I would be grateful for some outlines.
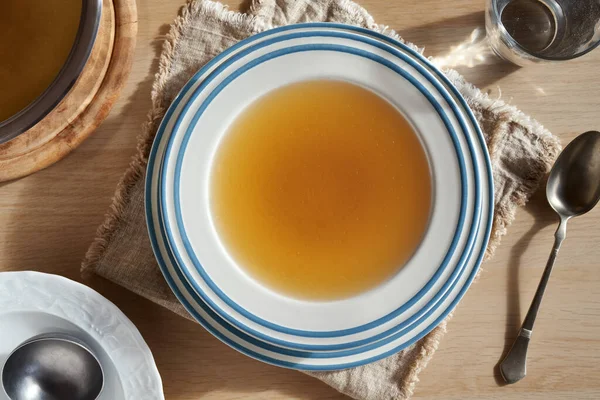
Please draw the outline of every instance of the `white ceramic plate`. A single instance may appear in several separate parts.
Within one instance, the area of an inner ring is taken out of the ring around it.
[[[161,378],[154,362],[152,354],[136,327],[116,306],[91,288],[59,276],[34,272],[0,272],[0,370],[8,356],[19,344],[34,336],[44,333],[57,332],[68,333],[84,341],[96,355],[102,365],[105,375],[104,388],[98,400],[164,400]],[[0,399],[10,400],[0,387]]]
[[[301,347],[308,348],[310,342],[318,341],[328,349],[349,347],[367,343],[366,339],[375,335],[367,329],[375,328],[377,335],[407,326],[417,317],[428,310],[436,295],[441,296],[449,284],[445,278],[455,277],[456,266],[465,261],[464,254],[469,251],[476,227],[471,222],[477,205],[473,191],[465,197],[466,217],[462,220],[471,236],[458,233],[456,247],[451,246],[460,206],[460,177],[456,150],[460,151],[467,166],[465,184],[466,188],[475,186],[469,151],[464,138],[470,138],[469,131],[460,135],[461,126],[450,110],[456,106],[436,93],[436,88],[406,62],[371,44],[342,37],[325,37],[323,32],[296,32],[291,35],[269,38],[268,43],[255,45],[258,49],[235,61],[226,66],[220,65],[193,93],[174,124],[171,153],[181,155],[181,213],[177,209],[178,204],[169,207],[169,190],[177,172],[169,171],[168,161],[164,173],[167,193],[162,200],[165,207],[169,238],[179,263],[193,287],[218,312],[224,311],[228,320],[249,333],[264,332],[260,325],[281,344],[294,347],[291,336],[303,336]],[[420,133],[432,164],[435,192],[445,194],[436,197],[431,225],[418,252],[394,279],[377,289],[344,301],[322,303],[298,301],[277,295],[246,276],[227,254],[212,226],[208,204],[208,176],[213,153],[228,124],[242,108],[262,93],[290,82],[320,77],[343,79],[363,84],[388,98],[406,114]],[[450,126],[457,132],[458,149],[454,149],[446,127],[430,101],[409,80],[398,77],[398,73],[365,56],[332,51],[312,51],[315,45],[351,46],[359,51],[394,62],[431,96]],[[231,79],[230,71],[244,70],[257,59],[300,45],[308,46],[308,51],[278,58],[269,63],[262,64],[229,83],[206,109],[193,127],[189,128],[190,121],[199,116],[192,111],[203,109],[221,83]],[[187,149],[192,156],[186,158],[178,149],[188,128],[192,132],[209,132],[217,134],[190,134]],[[190,229],[182,235],[178,222]],[[343,335],[344,345],[333,339]],[[207,171],[203,180],[200,171]],[[447,256],[445,268],[440,267]]]
[[[430,307],[420,318],[415,320],[411,326],[415,331],[410,335],[406,334],[407,329],[403,329],[391,336],[381,336],[376,339],[387,338],[377,343],[350,352],[324,353],[318,355],[310,352],[290,351],[258,341],[226,323],[210,308],[206,306],[186,281],[181,271],[181,266],[174,265],[168,244],[159,231],[155,234],[162,217],[156,212],[158,197],[154,198],[158,189],[154,180],[160,169],[159,163],[155,163],[156,157],[161,158],[164,145],[160,138],[168,138],[168,134],[162,136],[170,118],[165,119],[151,156],[147,191],[148,197],[148,213],[150,233],[156,253],[164,273],[172,288],[188,309],[200,322],[218,337],[239,350],[264,361],[288,367],[308,369],[330,369],[362,364],[384,356],[409,344],[429,331],[434,325],[423,325],[437,316],[437,322],[453,307],[468,285],[480,260],[489,232],[489,228],[491,181],[489,177],[489,166],[480,133],[476,131],[476,127],[464,101],[441,75],[442,83],[456,103],[462,102],[461,106],[468,116],[473,128],[470,134],[476,139],[475,150],[478,165],[476,169],[487,172],[482,185],[482,205],[481,213],[475,215],[475,221],[483,220],[484,225],[478,233],[474,256],[467,265],[462,266],[463,275],[455,275],[453,279],[462,278],[458,281],[449,279],[450,291],[440,293],[437,313]],[[291,28],[287,27],[276,32],[264,33],[263,37],[284,33],[292,28],[304,31],[318,29],[356,31],[352,27],[312,24]],[[226,59],[226,54],[195,77],[200,81]],[[415,55],[417,62],[433,74],[437,73],[422,59]],[[184,89],[175,103],[186,104],[186,94]],[[182,108],[176,106],[169,110],[170,116],[175,118]],[[243,44],[229,52],[234,55],[237,50],[242,49],[248,44]],[[192,80],[185,88],[189,89],[195,84]],[[370,36],[370,31],[358,33]],[[322,338],[310,338],[318,343]]]

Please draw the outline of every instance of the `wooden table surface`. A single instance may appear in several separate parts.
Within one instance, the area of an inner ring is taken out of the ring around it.
[[[420,376],[415,399],[599,399],[600,391],[600,207],[571,223],[538,318],[530,348],[527,378],[513,386],[500,386],[496,364],[516,333],[545,265],[557,219],[539,193],[518,215],[492,260],[483,265],[484,272],[461,302],[436,355]],[[139,36],[133,68],[128,84],[107,120],[83,145],[59,163],[32,176],[0,186],[0,271],[31,270],[55,273],[80,281],[79,265],[113,196],[114,188],[128,164],[150,105],[150,87],[157,68],[157,56],[163,37],[183,0],[138,0]],[[98,278],[90,284],[117,305],[135,322],[152,350],[163,379],[167,400],[201,399],[339,399],[344,397],[329,387],[298,372],[275,368],[252,360],[223,345],[198,326],[111,283]],[[515,105],[544,124],[566,144],[577,134],[592,129],[600,130],[600,49],[578,60],[555,65],[533,66],[520,69],[491,59],[480,65],[456,67],[474,84]],[[443,57],[456,52],[456,46],[472,42],[473,32],[484,27],[484,0],[418,1],[363,0],[363,4],[379,22],[398,30],[406,39],[426,48],[426,54]],[[237,2],[229,0],[231,8],[238,8]]]

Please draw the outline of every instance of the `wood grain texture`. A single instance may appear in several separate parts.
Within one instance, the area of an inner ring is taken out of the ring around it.
[[[54,110],[32,128],[11,141],[0,145],[0,182],[22,177],[46,167],[61,159],[75,148],[94,131],[106,117],[126,82],[133,58],[137,28],[137,13],[135,0],[104,0],[101,21],[95,44],[89,59],[80,77],[67,95]]]
[[[483,265],[484,272],[460,304],[436,355],[421,376],[414,399],[600,399],[600,245],[600,208],[570,223],[567,239],[562,248],[539,315],[530,348],[528,377],[514,386],[499,386],[495,366],[515,335],[537,285],[551,247],[556,218],[540,194],[521,210],[492,260]],[[139,34],[132,70],[118,102],[100,128],[64,160],[30,177],[0,185],[0,270],[36,270],[55,273],[79,280],[79,265],[110,202],[115,186],[134,153],[136,137],[150,107],[150,87],[156,70],[161,41],[183,0],[138,0]],[[153,351],[164,383],[167,400],[226,399],[344,399],[329,387],[302,374],[261,364],[231,350],[197,325],[99,278],[88,283],[115,303],[135,322]],[[600,83],[597,77],[600,49],[572,62],[518,69],[490,58],[489,63],[457,69],[481,88],[502,97],[541,122],[566,144],[579,132],[600,128]],[[451,3],[434,0],[411,1],[365,0],[361,2],[378,21],[400,32],[406,39],[426,48],[426,55],[443,56],[470,38],[472,31],[483,26],[483,0],[457,0]],[[233,9],[239,4],[229,1]]]

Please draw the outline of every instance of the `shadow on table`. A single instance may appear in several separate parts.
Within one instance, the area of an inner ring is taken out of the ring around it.
[[[506,385],[500,373],[499,364],[507,354],[511,347],[513,342],[517,336],[524,317],[521,313],[524,304],[527,308],[534,294],[532,294],[522,301],[520,296],[519,279],[520,271],[524,264],[528,260],[523,260],[523,256],[527,249],[532,239],[543,229],[550,225],[559,223],[555,213],[548,204],[545,193],[546,182],[544,181],[525,207],[524,210],[534,217],[534,223],[527,232],[525,232],[511,250],[509,262],[508,266],[509,270],[508,278],[507,305],[507,313],[504,350],[497,364],[494,368],[494,376],[497,384],[500,386]],[[548,239],[548,253],[551,250],[552,240]]]
[[[9,260],[11,270],[32,270],[63,275],[71,279],[80,280],[79,270],[81,262],[110,203],[115,186],[129,162],[129,157],[124,157],[122,148],[130,148],[132,153],[142,119],[132,115],[125,123],[121,116],[129,111],[130,106],[125,106],[121,115],[111,114],[89,138],[70,154],[50,167],[19,180],[4,183],[0,185],[0,196],[10,190],[12,207],[6,224],[2,228],[5,239],[2,244],[4,260]],[[127,133],[132,136],[127,138],[116,138],[116,134],[125,132],[121,125],[127,123]],[[131,98],[140,101],[140,89]],[[145,97],[149,96],[146,88]]]
[[[443,68],[451,68],[456,70],[464,76],[466,80],[480,88],[486,88],[520,68],[499,58],[489,48],[485,34],[485,25],[484,12],[480,11],[408,29],[398,29],[398,33],[406,40],[424,48],[424,54],[428,57],[432,57],[437,65]]]

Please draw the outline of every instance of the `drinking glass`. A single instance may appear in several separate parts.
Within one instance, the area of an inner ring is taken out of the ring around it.
[[[600,0],[487,0],[486,15],[486,29],[489,42],[492,49],[497,55],[509,61],[522,66],[534,63],[567,60],[581,56],[589,52],[600,44]]]

